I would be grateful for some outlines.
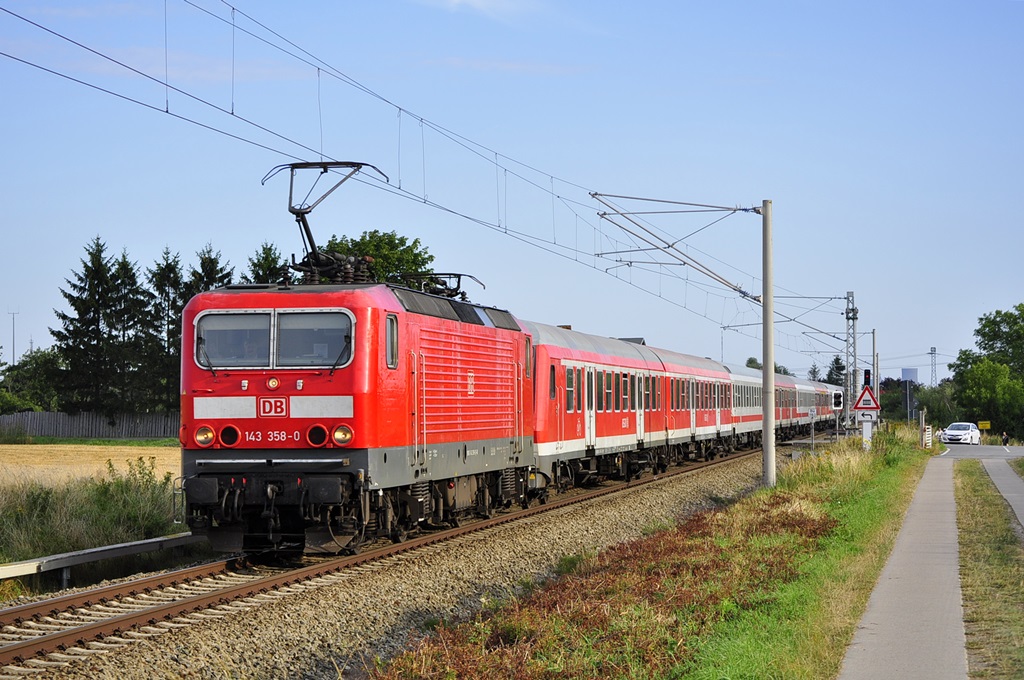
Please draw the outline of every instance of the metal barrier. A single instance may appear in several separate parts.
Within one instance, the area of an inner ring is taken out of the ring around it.
[[[41,573],[58,569],[62,570],[61,581],[63,589],[69,586],[70,580],[70,570],[72,566],[108,559],[181,546],[207,540],[205,536],[193,536],[189,531],[163,537],[47,556],[39,558],[4,564],[0,564],[0,580]]]

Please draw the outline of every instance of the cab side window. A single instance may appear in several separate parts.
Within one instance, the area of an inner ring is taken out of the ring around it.
[[[397,368],[399,359],[398,319],[395,315],[389,314],[386,318],[386,358],[387,366],[392,369]]]

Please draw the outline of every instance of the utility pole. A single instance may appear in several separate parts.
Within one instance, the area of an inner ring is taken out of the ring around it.
[[[761,210],[763,225],[763,284],[762,299],[763,327],[762,331],[763,347],[762,388],[763,440],[763,484],[767,487],[774,487],[776,483],[775,456],[775,420],[774,333],[774,300],[773,291],[771,201],[764,199]]]
[[[936,347],[930,347],[931,363],[931,387],[937,387],[936,357],[937,353]]]
[[[9,363],[13,366],[16,362],[16,357],[15,340],[16,336],[15,331],[15,316],[21,312],[19,311],[12,312],[8,312],[12,317],[12,332],[11,355],[11,359]]]
[[[848,425],[850,418],[850,408],[854,399],[858,397],[857,386],[856,323],[858,311],[854,303],[854,291],[847,291],[847,304],[845,315],[847,321],[846,336],[846,379],[845,383],[846,397],[844,401],[844,420]]]

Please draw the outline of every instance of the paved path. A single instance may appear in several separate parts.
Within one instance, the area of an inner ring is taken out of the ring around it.
[[[844,660],[840,680],[878,680],[889,678],[935,680],[967,678],[967,668],[959,576],[958,547],[951,459],[933,458],[927,465],[891,554],[870,597],[867,608]]]
[[[1010,505],[1017,517],[1018,521],[1024,524],[1024,481],[1009,465],[1005,460],[983,459],[983,465],[999,491]]]
[[[959,570],[959,557],[952,465],[957,458],[979,458],[999,491],[1007,500],[1020,520],[1024,520],[1024,483],[1006,461],[1020,455],[1020,450],[1012,451],[1003,447],[955,447],[946,455],[930,460],[913,498],[891,554],[879,578],[843,663],[838,680],[884,680],[890,678],[904,680],[965,680],[968,676]]]

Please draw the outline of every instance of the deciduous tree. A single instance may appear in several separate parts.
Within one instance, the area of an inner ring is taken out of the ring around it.
[[[332,236],[324,250],[348,256],[369,256],[374,259],[369,268],[377,281],[410,285],[412,281],[410,277],[431,275],[433,271],[430,266],[434,259],[417,238],[411,241],[406,237],[400,236],[395,232],[381,232],[377,230],[372,230],[363,233],[359,239],[352,239],[345,237]]]
[[[24,410],[27,404],[29,410],[58,411],[58,393],[57,386],[61,378],[61,368],[59,355],[54,347],[33,349],[23,354],[17,364],[8,366],[3,369],[3,390],[15,395]]]

